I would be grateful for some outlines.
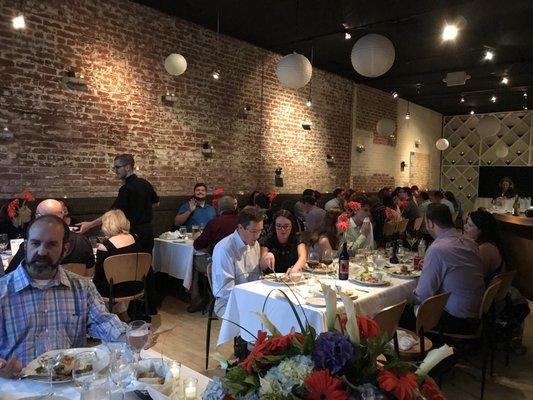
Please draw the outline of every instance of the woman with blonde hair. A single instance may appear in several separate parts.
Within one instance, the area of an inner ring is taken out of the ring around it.
[[[106,212],[102,217],[102,225],[101,229],[106,238],[103,242],[99,244],[97,249],[95,271],[93,281],[100,294],[105,297],[109,297],[109,283],[106,278],[103,265],[106,258],[111,256],[132,253],[136,253],[140,251],[140,247],[135,236],[130,233],[130,223],[122,211],[117,209]],[[137,292],[139,288],[135,288],[125,283],[113,288],[115,297],[127,296],[133,292]],[[127,313],[128,302],[123,302],[115,305],[113,311],[124,321],[130,320]]]

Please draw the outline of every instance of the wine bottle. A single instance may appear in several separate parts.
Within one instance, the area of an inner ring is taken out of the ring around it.
[[[349,274],[349,255],[347,249],[347,245],[346,240],[343,244],[342,250],[339,256],[339,280],[348,280]]]
[[[519,196],[517,195],[516,194],[515,199],[513,206],[513,215],[517,216],[519,215],[520,205]]]

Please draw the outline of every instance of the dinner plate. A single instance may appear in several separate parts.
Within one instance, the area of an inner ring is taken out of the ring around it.
[[[388,274],[392,277],[400,279],[415,279],[420,277],[420,272],[418,271],[412,271],[412,273],[410,274],[405,274],[399,273],[392,271],[387,271]]]
[[[359,280],[354,278],[349,280],[359,285],[371,287],[383,287],[388,286],[392,283],[391,282],[386,280],[382,280],[378,282],[370,282]]]
[[[286,274],[282,273],[273,273],[271,274],[265,275],[263,278],[263,282],[270,284],[280,285],[287,286],[285,285],[291,286],[305,284],[305,280],[303,279],[298,280],[300,281],[293,281],[289,278],[287,278]]]
[[[185,243],[186,241],[186,239],[184,238],[180,238],[182,239],[176,239],[170,240],[174,243]]]
[[[83,352],[92,351],[96,353],[98,358],[97,364],[95,365],[94,369],[98,371],[108,366],[109,364],[110,358],[108,353],[102,349],[94,347],[88,347],[86,348],[74,348],[62,350],[53,350],[43,354],[30,362],[22,371],[20,375],[30,375],[32,380],[43,381],[48,382],[48,377],[47,373],[41,373],[37,371],[41,366],[39,359],[44,356],[48,356],[52,357],[60,353],[64,353],[64,355],[74,356]],[[64,383],[72,381],[72,375],[68,375],[60,378],[54,376],[52,382],[55,383]]]
[[[317,307],[325,307],[326,305],[325,297],[323,296],[315,296],[307,298],[306,299],[306,304]],[[350,296],[349,297],[353,300],[357,300],[358,296],[354,294]],[[337,301],[341,301],[339,296],[337,296]]]
[[[323,275],[332,274],[337,272],[337,268],[336,267],[328,268],[330,269],[314,268],[304,267],[302,271],[315,274],[319,274]]]

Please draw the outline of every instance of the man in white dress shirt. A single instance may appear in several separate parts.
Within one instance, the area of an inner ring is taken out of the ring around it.
[[[225,309],[231,292],[234,286],[243,283],[259,279],[261,272],[259,264],[260,254],[260,246],[257,240],[260,236],[263,229],[263,212],[255,210],[255,207],[247,206],[238,214],[238,227],[234,232],[220,241],[214,248],[212,258],[212,277],[213,293],[216,299],[214,311],[220,317],[224,316]]]

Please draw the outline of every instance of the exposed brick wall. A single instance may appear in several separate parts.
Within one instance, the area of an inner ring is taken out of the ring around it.
[[[395,122],[397,111],[397,100],[393,99],[389,93],[363,85],[357,85],[356,125],[357,129],[366,130],[374,133],[374,143],[393,146],[395,145],[395,141],[390,139],[388,136],[379,135],[376,130],[376,125],[379,120],[383,118],[388,118]]]
[[[395,187],[395,182],[394,177],[387,174],[374,174],[370,175],[360,175],[352,177],[352,187],[357,191],[365,191],[369,192],[378,191],[382,188],[386,186]]]
[[[113,155],[128,151],[136,157],[139,174],[149,179],[163,196],[189,193],[197,180],[224,187],[229,192],[273,189],[275,168],[282,167],[285,173],[285,186],[281,191],[296,193],[309,186],[325,191],[349,182],[353,85],[349,80],[315,69],[313,73],[313,108],[305,107],[308,87],[296,91],[283,88],[276,79],[275,68],[280,56],[240,41],[221,35],[218,46],[215,32],[125,0],[88,0],[32,2],[25,10],[27,29],[22,32],[13,32],[10,21],[20,5],[19,1],[5,0],[0,3],[0,124],[8,126],[14,137],[0,140],[0,197],[9,197],[28,187],[39,197],[53,196],[90,197],[115,195],[119,183],[110,170]],[[170,52],[179,52],[187,58],[188,68],[184,76],[172,77],[165,72],[162,62]],[[87,86],[84,90],[73,90],[60,82],[68,65],[85,75]],[[161,95],[168,91],[176,92],[178,101],[172,106],[162,105]],[[215,148],[214,156],[206,159],[200,151],[203,141],[209,141]],[[221,70],[221,81],[212,80],[211,73],[216,66]],[[301,121],[312,121],[312,131],[303,131]],[[326,165],[325,156],[329,153],[335,157],[335,164]],[[241,111],[247,103],[253,108],[249,115]]]
[[[410,182],[414,182],[418,185],[421,190],[430,189],[430,155],[418,152],[411,152],[410,163],[410,167],[409,176]]]

